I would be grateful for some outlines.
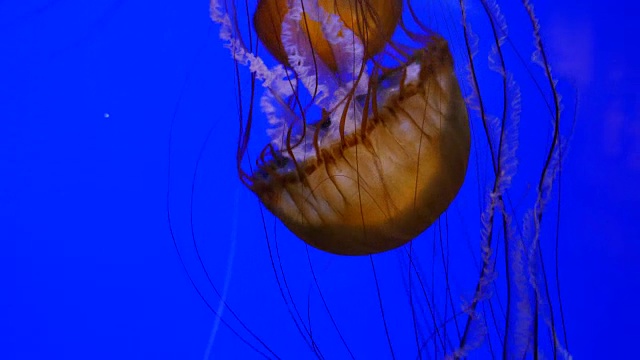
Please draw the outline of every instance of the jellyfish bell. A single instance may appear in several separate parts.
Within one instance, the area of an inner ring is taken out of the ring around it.
[[[365,57],[369,58],[380,52],[384,48],[394,32],[402,13],[402,0],[376,1],[343,0],[339,1],[331,0],[320,0],[315,3],[308,2],[303,14],[311,14],[300,19],[299,28],[301,34],[307,37],[317,57],[332,70],[336,71],[338,67],[332,46],[327,39],[322,22],[312,19],[312,14],[321,9],[328,14],[337,15],[343,25],[353,33],[364,45]],[[258,1],[254,17],[254,24],[257,35],[274,57],[282,64],[289,64],[289,58],[282,40],[282,24],[290,8],[288,0]]]
[[[392,46],[391,37],[400,21],[403,1],[308,1],[263,0],[258,3],[254,18],[255,30],[262,43],[286,69],[276,68],[261,76],[282,77],[267,86],[261,104],[275,129],[270,129],[271,141],[258,159],[256,172],[242,175],[245,183],[276,216],[298,237],[316,248],[336,254],[361,255],[386,251],[407,243],[423,232],[444,212],[456,195],[465,177],[470,147],[470,138],[466,106],[454,71],[453,60],[447,42],[436,34],[422,35],[420,47],[403,55],[408,59],[391,68],[380,63],[385,48]],[[308,107],[320,107],[322,115],[318,120],[309,116]],[[301,91],[307,91],[310,104],[300,105]]]
[[[281,171],[266,171],[251,178],[251,188],[268,208],[295,234],[314,247],[337,254],[359,255],[377,253],[398,247],[413,239],[433,223],[448,206],[458,192],[464,178],[469,153],[470,139],[466,110],[457,82],[446,54],[446,47],[436,48],[447,44],[439,43],[427,51],[414,63],[420,66],[420,75],[401,85],[396,93],[391,93],[375,117],[368,119],[365,130],[356,131],[328,143],[324,141],[316,156],[312,154],[296,164]],[[339,131],[339,126],[333,126],[335,132]],[[401,78],[406,78],[406,69]]]

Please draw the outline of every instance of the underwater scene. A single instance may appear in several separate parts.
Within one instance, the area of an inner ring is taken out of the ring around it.
[[[215,0],[186,3],[110,0],[82,3],[60,0],[0,2],[0,244],[0,359],[632,359],[639,317],[635,309],[640,289],[640,163],[640,67],[631,28],[639,7],[627,2],[614,3],[535,0]]]

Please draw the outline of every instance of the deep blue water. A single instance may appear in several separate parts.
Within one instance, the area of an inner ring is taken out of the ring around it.
[[[216,309],[218,302],[191,252],[190,199],[196,164],[193,230],[215,285],[221,292],[226,289],[229,303],[244,322],[285,359],[308,350],[290,318],[273,277],[256,198],[239,184],[235,170],[237,120],[233,65],[208,16],[208,4],[113,0],[84,2],[35,0],[18,2],[0,1],[0,290],[0,359],[91,359],[146,358],[201,359],[210,352],[212,358],[253,358],[257,355],[221,324],[210,344],[217,321],[185,276],[169,232],[166,197],[169,192],[173,228],[195,281]],[[577,99],[576,123],[563,169],[560,237],[562,296],[571,353],[578,359],[635,358],[639,319],[637,308],[640,285],[640,110],[640,74],[634,22],[639,10],[635,3],[540,1],[535,2],[556,74],[566,99]],[[339,277],[323,276],[323,290],[335,298],[347,287]],[[304,258],[286,263],[291,283],[297,281],[295,268],[307,266]],[[330,274],[334,261],[319,256],[318,271]],[[296,286],[306,315],[308,283]],[[302,245],[283,233],[281,247]],[[387,355],[366,348],[358,358]],[[513,25],[515,41],[531,42]],[[381,329],[370,342],[385,342]],[[328,325],[320,320],[313,330],[320,332]],[[374,306],[371,327],[379,326]],[[335,313],[355,311],[335,306]],[[320,306],[316,295],[309,307]],[[356,332],[354,344],[364,343]],[[406,345],[400,337],[397,348]]]

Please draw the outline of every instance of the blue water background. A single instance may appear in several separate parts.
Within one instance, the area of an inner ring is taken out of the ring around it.
[[[216,182],[199,183],[198,197],[210,203],[196,203],[201,224],[208,216],[215,227],[199,228],[198,237],[227,243],[233,235],[234,221],[239,225],[238,247],[246,246],[245,239],[263,237],[254,199],[237,181],[234,167],[237,120],[233,67],[227,52],[220,45],[205,2],[102,1],[0,1],[0,359],[97,359],[146,358],[203,359],[216,319],[193,290],[178,261],[167,225],[167,191],[173,189],[176,232],[190,242],[188,203],[193,170],[208,130],[217,145],[206,147],[201,171]],[[578,90],[577,122],[562,175],[562,279],[567,328],[572,352],[577,359],[634,358],[638,352],[640,276],[640,78],[636,26],[639,7],[634,2],[535,1],[557,77]],[[250,354],[226,329],[221,329],[210,351],[218,358],[238,358]],[[235,308],[258,324],[260,297],[237,298]],[[228,247],[205,246],[206,251],[220,251],[220,263],[212,266],[219,289],[224,288]],[[301,341],[290,328],[282,337],[268,335],[279,350]],[[233,261],[231,283],[254,275],[242,269],[247,258]],[[254,283],[255,287],[278,298],[276,283]],[[277,334],[281,326],[291,328],[284,317],[281,323],[265,324]],[[254,261],[265,261],[265,248],[256,248]],[[170,158],[172,185],[168,187]],[[172,122],[174,139],[169,139]]]

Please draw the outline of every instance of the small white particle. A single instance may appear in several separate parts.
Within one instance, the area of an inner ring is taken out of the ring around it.
[[[410,83],[415,81],[419,78],[421,67],[419,63],[414,62],[407,66],[406,71],[406,76],[405,80],[404,85],[408,85]]]

